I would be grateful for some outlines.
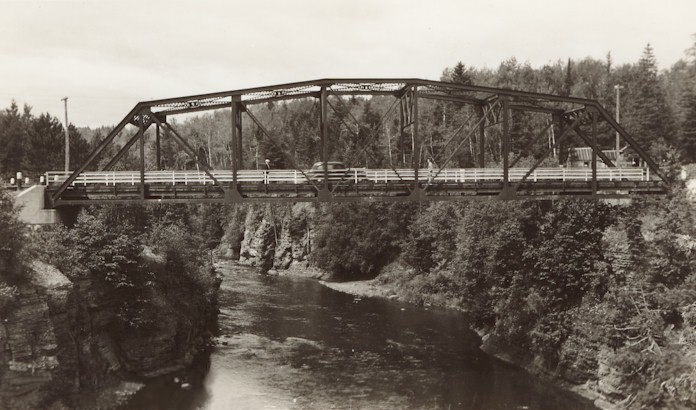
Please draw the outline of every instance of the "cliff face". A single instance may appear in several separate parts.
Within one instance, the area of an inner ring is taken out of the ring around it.
[[[36,261],[30,273],[30,282],[17,286],[17,295],[2,313],[0,329],[0,409],[43,408],[47,409],[90,408],[88,402],[96,397],[102,407],[114,406],[126,398],[129,390],[137,389],[140,385],[127,381],[155,376],[180,369],[190,365],[196,353],[207,346],[217,308],[215,298],[219,281],[212,276],[205,282],[210,287],[204,294],[186,295],[187,289],[166,289],[160,284],[154,284],[149,291],[150,308],[159,319],[145,328],[128,330],[117,320],[123,307],[102,282],[87,278],[72,282],[53,267]],[[166,267],[161,260],[149,258],[148,265],[151,270],[166,274]],[[106,391],[111,391],[111,397],[104,397]]]
[[[558,362],[550,363],[540,356],[512,344],[492,331],[484,337],[482,348],[488,353],[526,369],[537,375],[555,382],[589,399],[602,408],[612,408],[613,404],[622,400],[620,380],[616,378],[617,370],[611,367],[604,354],[597,354],[599,347],[594,342],[578,336],[569,338]],[[306,208],[295,205],[284,210],[255,207],[248,208],[242,222],[237,225],[241,263],[268,269],[284,270],[299,267],[306,270],[313,244],[311,218],[306,218]],[[402,285],[418,277],[408,272],[408,268],[403,266],[395,271],[386,272],[371,283],[385,288],[402,300],[419,302],[409,291],[410,287]],[[611,268],[615,273],[628,270],[626,248],[612,249]],[[223,248],[230,249],[235,244],[223,243]],[[442,305],[448,306],[447,299],[442,298]]]
[[[244,221],[238,228],[244,234],[237,236],[239,245],[228,239],[235,235],[229,235],[223,241],[223,248],[228,249],[233,249],[238,246],[240,264],[259,267],[265,272],[272,269],[285,270],[297,265],[307,266],[312,240],[311,222],[314,212],[313,206],[306,204],[296,204],[286,207],[251,207],[246,210]],[[225,254],[230,255],[235,253],[226,249]]]
[[[270,217],[262,210],[251,209],[247,214],[244,223],[244,234],[241,242],[240,251],[239,262],[246,265],[258,267],[265,271],[269,270],[273,265],[278,235],[278,230]]]
[[[3,408],[34,408],[45,407],[58,390],[75,391],[79,385],[78,368],[78,352],[76,342],[71,336],[76,309],[73,299],[74,293],[72,283],[58,271],[42,263],[36,263],[33,267],[29,283],[25,283],[17,286],[17,295],[12,306],[6,309],[0,328],[0,345],[2,349],[0,356],[0,392]]]

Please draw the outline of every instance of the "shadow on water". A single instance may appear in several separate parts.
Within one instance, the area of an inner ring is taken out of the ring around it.
[[[183,389],[173,381],[173,375],[154,380],[138,393],[126,409],[150,410],[297,409],[589,409],[594,407],[532,378],[526,373],[485,354],[478,348],[479,338],[470,328],[466,316],[459,312],[424,308],[372,298],[359,298],[333,291],[312,280],[265,276],[247,268],[229,264],[224,270],[225,278],[221,287],[218,343],[190,374],[175,376],[191,382],[191,390]]]

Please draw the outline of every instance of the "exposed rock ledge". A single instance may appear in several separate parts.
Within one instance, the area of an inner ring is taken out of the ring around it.
[[[54,267],[41,262],[35,262],[24,274],[27,280],[17,285],[11,302],[0,307],[0,409],[39,409],[54,410],[91,408],[113,408],[124,402],[143,385],[138,380],[189,366],[195,354],[209,344],[208,321],[218,309],[213,300],[215,289],[211,289],[204,295],[186,295],[186,289],[160,289],[161,284],[153,284],[151,296],[162,315],[162,320],[147,330],[119,331],[116,322],[119,312],[120,303],[100,281],[84,277],[73,282]],[[141,257],[152,271],[170,275],[161,257],[147,252]],[[172,299],[186,298],[188,304],[181,306],[172,304]],[[211,287],[219,286],[219,281],[207,280]]]

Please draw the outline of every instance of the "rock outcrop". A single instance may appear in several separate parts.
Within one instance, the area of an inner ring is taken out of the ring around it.
[[[147,309],[152,309],[158,320],[145,328],[124,329],[123,322],[118,320],[124,306],[103,281],[87,277],[71,281],[55,268],[40,262],[35,262],[27,274],[29,280],[16,286],[15,297],[0,310],[0,409],[84,409],[90,399],[81,400],[81,396],[98,398],[103,408],[117,405],[127,397],[139,384],[132,381],[156,376],[190,366],[196,354],[208,346],[217,309],[215,293],[220,282],[210,273],[210,278],[196,278],[199,287],[194,291],[204,294],[185,294],[193,291],[188,287],[177,288],[171,284],[153,283],[147,294],[149,302]],[[151,271],[163,275],[169,274],[162,258],[144,253],[143,261]]]
[[[16,286],[18,294],[12,305],[7,308],[1,318],[0,335],[0,395],[4,408],[41,408],[51,401],[52,396],[62,391],[75,391],[79,387],[78,368],[78,353],[76,341],[71,337],[71,326],[76,310],[73,300],[73,284],[56,269],[39,262],[33,264],[28,282]]]
[[[239,264],[258,267],[264,271],[288,269],[295,265],[306,266],[311,249],[312,237],[311,220],[315,211],[312,205],[302,203],[284,207],[248,207],[243,224],[237,228],[242,232],[239,236]],[[234,245],[223,239],[224,254],[230,254],[229,249],[234,249]],[[229,237],[235,236],[229,233]]]

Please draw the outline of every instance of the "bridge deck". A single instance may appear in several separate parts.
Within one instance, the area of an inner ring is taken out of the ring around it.
[[[416,192],[421,200],[452,200],[482,198],[500,195],[504,191],[503,170],[492,168],[466,169],[419,169],[417,181],[414,169],[356,169],[328,171],[328,196],[322,194],[324,175],[301,170],[241,170],[237,172],[237,196],[230,196],[229,191],[234,180],[233,172],[228,170],[211,171],[210,175],[203,171],[146,171],[144,175],[145,187],[141,187],[140,171],[82,172],[54,205],[108,203],[142,201],[169,202],[276,201],[318,201],[389,200],[412,199]],[[508,176],[509,186],[516,190],[516,196],[540,198],[568,196],[591,196],[595,193],[605,197],[625,197],[634,193],[657,194],[665,192],[658,180],[646,168],[597,168],[597,182],[595,187],[591,168],[537,168],[530,173],[528,169],[511,168]],[[56,189],[68,176],[63,172],[47,172],[46,177],[48,193]]]

